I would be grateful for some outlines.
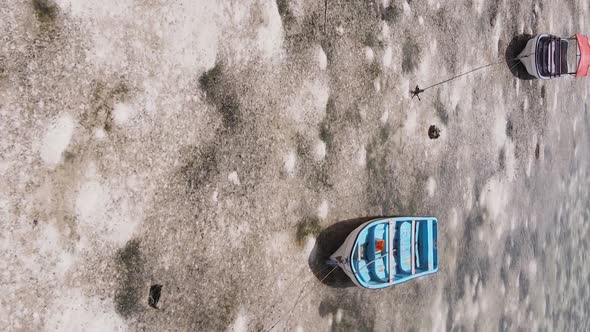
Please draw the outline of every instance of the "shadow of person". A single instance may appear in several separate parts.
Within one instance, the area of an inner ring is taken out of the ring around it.
[[[378,218],[379,217],[364,217],[362,218],[350,219],[333,224],[322,231],[317,238],[315,245],[308,260],[309,266],[316,278],[325,284],[331,287],[340,288],[354,287],[354,284],[341,268],[336,268],[323,282],[322,279],[332,270],[331,266],[327,264],[330,256],[342,245],[349,234],[359,226],[368,221]]]
[[[511,40],[506,49],[505,54],[505,61],[513,76],[519,79],[524,80],[531,80],[536,78],[529,74],[526,69],[524,65],[520,60],[516,59],[525,47],[527,43],[533,36],[529,34],[522,34],[516,36]]]

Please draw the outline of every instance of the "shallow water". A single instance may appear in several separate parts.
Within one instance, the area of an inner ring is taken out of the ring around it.
[[[481,71],[423,93],[419,102],[408,94],[416,84],[425,86],[501,58],[515,36],[546,31],[564,36],[586,31],[590,6],[584,1],[352,1],[329,1],[325,28],[323,1],[128,1],[33,0],[2,2],[0,14],[0,280],[5,290],[0,298],[0,326],[7,330],[268,330],[376,330],[589,330],[590,271],[587,257],[590,205],[588,80],[568,78],[545,82],[515,79],[505,64]],[[378,292],[320,284],[309,268],[317,252],[316,238],[323,229],[342,221],[370,216],[418,214],[439,217],[440,273]],[[148,306],[149,288],[162,284],[159,311]],[[437,141],[427,137],[431,124],[442,130]]]

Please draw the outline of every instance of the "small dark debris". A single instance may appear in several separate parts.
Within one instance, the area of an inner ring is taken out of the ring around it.
[[[33,227],[36,227],[38,225],[38,221],[39,220],[35,219],[33,221]]]
[[[158,309],[158,307],[157,306],[161,296],[162,285],[156,284],[151,286],[150,287],[148,302],[149,306],[154,307],[152,308]]]
[[[512,120],[510,119],[507,120],[506,129],[506,134],[508,138],[513,139],[514,126]]]
[[[439,128],[434,125],[432,125],[429,127],[428,134],[429,138],[432,139],[438,139],[440,136],[440,132],[441,132]]]
[[[541,144],[537,143],[535,149],[535,157],[538,161],[540,157],[540,145]]]

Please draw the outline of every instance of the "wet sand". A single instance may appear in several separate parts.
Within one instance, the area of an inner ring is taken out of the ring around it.
[[[427,86],[487,63],[505,59],[515,37],[544,31],[568,37],[576,32],[588,33],[589,5],[584,1],[329,1],[326,21],[323,1],[131,1],[31,0],[0,5],[0,281],[5,289],[0,300],[0,327],[5,330],[125,330],[264,331],[275,325],[274,330],[334,331],[447,330],[589,330],[590,272],[587,255],[589,206],[588,79],[563,78],[546,82],[518,79],[505,63],[426,91],[419,100],[409,98],[414,85]],[[380,215],[433,215],[439,218],[440,273],[378,292],[349,287],[341,276],[321,284],[313,273],[319,257],[338,244],[337,224]],[[163,285],[157,310],[147,304],[151,285]],[[431,124],[442,130],[438,139],[428,138]]]

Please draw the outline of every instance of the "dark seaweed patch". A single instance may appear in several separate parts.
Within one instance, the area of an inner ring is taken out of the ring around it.
[[[403,53],[402,62],[402,73],[410,73],[414,71],[417,66],[419,62],[420,54],[420,49],[417,43],[411,39],[407,38],[402,47],[402,55]]]
[[[491,3],[489,11],[489,17],[490,15],[489,22],[490,26],[494,26],[497,20],[497,19],[499,12],[499,8],[500,0],[495,0],[490,2]]]
[[[334,99],[330,97],[327,102],[326,107],[326,115],[320,124],[319,135],[321,139],[325,142],[328,148],[334,145],[334,136],[332,124],[334,123],[336,118],[338,115],[338,111],[336,107]]]
[[[308,235],[312,235],[317,237],[320,233],[322,229],[318,218],[314,217],[307,217],[300,221],[297,225],[296,236],[296,240],[299,245],[303,244],[305,239]]]
[[[513,124],[512,119],[509,118],[507,121],[506,126],[506,134],[508,138],[512,140],[513,138],[514,125]]]
[[[32,0],[33,9],[37,17],[41,22],[46,23],[51,22],[55,20],[57,16],[57,7],[52,0]]]
[[[399,19],[401,15],[401,9],[396,5],[392,4],[386,8],[383,12],[382,17],[382,19],[390,23],[396,23]]]
[[[278,0],[276,1],[278,9],[278,10],[283,22],[283,25],[287,25],[291,23],[294,19],[293,12],[292,14],[291,9],[289,5],[289,0]]]
[[[205,91],[208,101],[216,106],[219,113],[221,114],[223,123],[225,128],[235,128],[240,121],[240,113],[238,97],[232,86],[228,84],[224,78],[223,68],[221,64],[217,64],[216,66],[202,75],[199,79],[200,86],[203,91]]]
[[[73,163],[75,160],[76,156],[73,152],[69,151],[66,151],[63,153],[64,163]]]
[[[372,32],[368,32],[365,36],[365,44],[370,47],[383,47],[384,45],[380,38],[376,33],[371,31]]]
[[[139,299],[143,282],[142,278],[144,270],[144,263],[140,249],[139,241],[135,240],[130,240],[125,246],[117,252],[116,261],[119,274],[118,287],[115,292],[114,300],[116,311],[124,317],[128,318],[139,310]]]
[[[91,107],[90,111],[83,114],[81,124],[88,129],[92,129],[96,127],[102,127],[105,131],[110,132],[113,127],[113,120],[112,111],[115,103],[122,101],[129,93],[129,89],[127,85],[123,80],[113,86],[109,86],[101,82],[96,82],[92,91],[91,102]]]
[[[297,134],[296,137],[296,149],[298,156],[304,159],[309,159],[310,157],[309,151],[310,147],[310,143],[309,142],[304,136]],[[328,135],[327,130],[328,132],[328,129],[324,129],[325,131],[323,135]],[[320,130],[320,137],[322,137],[322,134]],[[327,128],[327,126],[325,127],[322,125],[321,127]]]
[[[504,170],[505,169],[506,161],[506,153],[505,148],[502,148],[499,153],[499,157],[498,158],[499,162],[499,166],[500,170]]]
[[[374,61],[369,67],[369,73],[372,80],[378,78],[380,74],[381,76],[382,70],[382,69],[378,62]]]
[[[321,140],[325,142],[327,146],[329,146],[333,144],[334,135],[331,131],[329,123],[325,121],[323,121],[320,125],[319,136]]]
[[[338,307],[332,302],[324,299],[320,303],[318,309],[319,314],[321,317],[325,317],[328,315],[337,311]]]
[[[321,187],[330,188],[332,188],[334,184],[333,183],[330,179],[329,168],[327,167],[329,166],[324,163],[318,165],[313,169],[312,173],[312,177],[315,181],[314,185],[320,188],[318,185],[321,185]]]
[[[440,99],[440,94],[438,94],[436,99],[434,103],[434,107],[437,115],[440,119],[444,125],[448,125],[449,115],[445,107]]]
[[[208,181],[213,177],[219,174],[218,163],[217,161],[216,150],[214,146],[207,146],[202,148],[192,147],[186,148],[182,154],[188,156],[186,163],[181,167],[180,172],[184,177],[189,192],[193,192],[205,186]]]
[[[523,301],[529,293],[529,281],[525,273],[521,272],[519,275],[519,301]]]

